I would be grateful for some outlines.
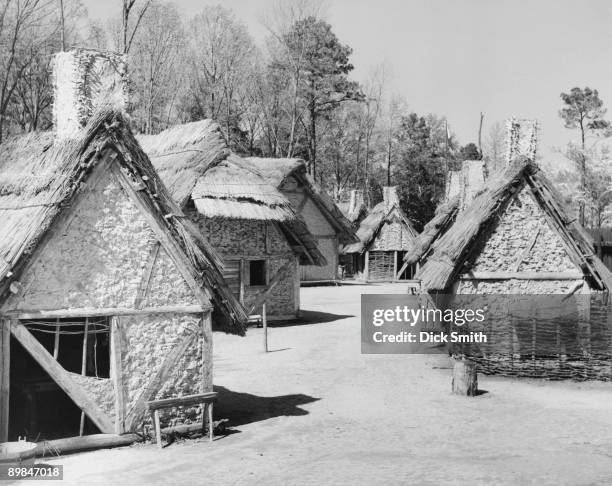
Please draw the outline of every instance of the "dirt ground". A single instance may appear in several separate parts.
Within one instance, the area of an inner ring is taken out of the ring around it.
[[[579,485],[612,484],[612,384],[560,382],[479,377],[480,388],[488,392],[476,398],[457,397],[450,394],[451,374],[448,358],[441,356],[399,355],[360,355],[359,294],[364,293],[404,293],[404,285],[316,287],[302,289],[303,323],[269,329],[270,354],[263,353],[262,329],[251,329],[246,338],[215,334],[215,382],[221,398],[215,410],[216,419],[227,418],[233,433],[209,443],[197,440],[177,442],[159,452],[153,444],[67,456],[50,462],[64,465],[66,484],[192,485],[197,484],[327,485],[331,484],[476,485]]]

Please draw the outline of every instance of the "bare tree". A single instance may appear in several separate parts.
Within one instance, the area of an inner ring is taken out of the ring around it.
[[[129,52],[140,24],[150,5],[153,0],[144,0],[138,9],[135,16],[132,15],[132,10],[136,7],[137,0],[122,0],[122,52],[126,54]]]
[[[212,118],[221,122],[228,142],[233,142],[232,132],[240,125],[240,117],[238,111],[238,102],[239,90],[252,69],[252,59],[255,54],[255,48],[245,26],[237,20],[231,11],[219,6],[205,8],[189,22],[188,31],[189,52],[188,77],[189,88],[188,95],[191,114],[193,119]]]
[[[140,129],[146,133],[153,133],[166,127],[169,120],[168,109],[173,106],[178,88],[177,81],[180,70],[179,57],[183,44],[183,33],[181,20],[178,12],[174,4],[152,1],[143,17],[138,31],[133,40],[130,62],[135,95],[136,99],[134,114]]]
[[[0,4],[0,44],[2,48],[0,52],[0,142],[2,141],[11,105],[14,101],[15,92],[25,71],[29,68],[39,52],[40,45],[48,40],[46,27],[53,13],[53,0],[3,0]],[[39,34],[44,31],[43,37]]]

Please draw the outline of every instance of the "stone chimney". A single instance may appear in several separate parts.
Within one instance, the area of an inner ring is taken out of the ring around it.
[[[456,196],[461,193],[462,186],[461,175],[461,171],[449,171],[446,177],[445,192],[445,196],[444,201],[447,202]]]
[[[465,209],[471,202],[479,191],[483,190],[485,179],[484,162],[481,160],[463,161],[461,170],[455,171],[449,171],[447,175],[445,191],[445,202],[449,202],[454,197],[459,197],[459,206],[460,210]]]
[[[77,49],[67,52],[60,52],[55,55],[52,62],[54,97],[53,110],[54,126],[57,138],[61,139],[75,137],[97,110],[105,107],[119,111],[126,111],[128,104],[128,79],[125,55],[109,52],[105,52],[87,49]]]
[[[535,162],[537,143],[537,121],[533,120],[512,118],[506,121],[507,136],[506,143],[506,166],[509,166],[516,157],[523,156]]]
[[[351,215],[361,207],[364,204],[363,191],[354,189],[350,191],[350,196],[348,212]]]
[[[461,173],[462,189],[460,199],[460,206],[463,210],[470,204],[478,192],[482,190],[485,182],[484,171],[484,161],[480,160],[463,161]]]
[[[384,186],[383,189],[383,199],[385,206],[387,210],[391,208],[395,204],[399,205],[399,200],[397,192],[397,186]]]

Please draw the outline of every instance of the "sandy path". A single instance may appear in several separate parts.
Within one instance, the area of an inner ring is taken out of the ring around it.
[[[302,295],[302,305],[312,323],[270,329],[270,354],[262,353],[262,330],[253,328],[246,338],[215,334],[215,381],[221,394],[216,418],[228,417],[237,432],[212,443],[188,441],[173,445],[160,452],[152,445],[74,455],[53,461],[65,465],[65,484],[254,484],[303,485],[344,484],[487,485],[496,484],[573,485],[612,484],[612,384],[595,383],[581,384],[479,377],[480,388],[489,392],[472,400],[451,395],[449,362],[444,356],[360,355],[359,296],[362,292],[404,292],[402,285],[305,288]]]

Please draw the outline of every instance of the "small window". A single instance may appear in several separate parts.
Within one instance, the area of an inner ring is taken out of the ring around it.
[[[249,286],[264,286],[267,284],[266,271],[266,260],[253,260],[249,262]]]

